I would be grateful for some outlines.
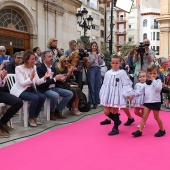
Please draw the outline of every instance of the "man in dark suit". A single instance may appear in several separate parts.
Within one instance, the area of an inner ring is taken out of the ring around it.
[[[38,91],[39,91],[45,95],[46,95],[47,98],[50,98],[50,118],[51,120],[55,120],[56,119],[55,116],[59,118],[66,118],[66,117],[62,115],[62,111],[73,96],[73,94],[71,91],[64,89],[55,87],[55,84],[59,81],[65,81],[66,78],[67,77],[61,74],[56,75],[56,70],[54,66],[52,66],[53,58],[52,53],[49,51],[45,51],[40,55],[42,55],[42,59],[43,63],[38,66],[37,67],[37,72],[39,77],[42,78],[45,74],[48,70],[48,72],[52,72],[54,73],[52,77],[48,78],[45,83],[37,86]],[[62,99],[56,108],[56,105],[58,101],[60,95],[62,98]]]
[[[23,55],[22,52],[16,52],[14,55],[14,60],[8,63],[6,67],[6,71],[10,74],[15,74],[15,67],[22,64],[23,59]]]

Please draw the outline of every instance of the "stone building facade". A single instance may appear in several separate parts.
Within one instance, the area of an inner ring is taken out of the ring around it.
[[[160,56],[163,57],[168,57],[170,54],[170,1],[168,0],[161,0],[160,6],[161,8],[161,14],[159,18],[157,20],[160,24]]]
[[[73,39],[77,39],[77,20],[76,18],[77,8],[80,8],[82,2],[78,0],[0,0],[0,45],[6,46],[7,52],[11,55],[17,51],[26,50],[31,50],[38,45],[42,50],[46,50],[47,42],[50,37],[54,36],[58,41],[58,46],[68,50],[68,42]]]

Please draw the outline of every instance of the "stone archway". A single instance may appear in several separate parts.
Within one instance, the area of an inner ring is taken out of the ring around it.
[[[25,50],[30,50],[31,46],[30,46],[32,39],[37,37],[37,31],[35,22],[30,12],[25,6],[20,3],[12,1],[5,1],[7,0],[0,2],[0,45],[5,45],[8,51],[11,55],[18,50],[22,51]]]

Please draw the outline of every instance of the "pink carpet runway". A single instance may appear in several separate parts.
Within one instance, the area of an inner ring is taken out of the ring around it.
[[[160,114],[166,130],[166,136],[159,138],[154,137],[154,134],[158,131],[158,127],[151,113],[145,128],[144,128],[142,137],[135,138],[130,134],[138,129],[135,127],[140,123],[140,119],[134,115],[135,121],[131,126],[127,127],[123,125],[127,119],[123,111],[120,111],[121,115],[120,117],[123,123],[120,126],[120,134],[113,136],[108,136],[107,133],[112,129],[113,123],[110,125],[102,126],[98,123],[106,118],[103,114],[100,114],[72,124],[51,131],[7,147],[0,149],[0,169],[11,170],[145,170],[170,170],[170,165],[169,161],[170,157],[170,112],[165,112],[161,111]],[[133,113],[133,109],[131,109],[131,113]]]

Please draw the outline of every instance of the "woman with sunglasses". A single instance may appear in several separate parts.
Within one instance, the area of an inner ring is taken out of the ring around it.
[[[13,61],[12,57],[10,55],[6,55],[6,50],[4,46],[0,46],[0,64],[4,63],[4,67],[2,68],[6,69],[6,63],[10,63],[8,62]]]
[[[59,61],[56,67],[57,71],[57,74],[64,74],[66,77],[66,81],[64,82],[59,83],[61,84],[57,83],[59,84],[55,85],[61,88],[64,88],[68,90],[71,90],[73,93],[73,97],[70,101],[69,104],[69,108],[71,108],[71,113],[72,111],[73,115],[79,115],[83,114],[79,111],[78,106],[80,98],[81,99],[83,99],[83,97],[82,93],[80,89],[76,83],[74,83],[74,77],[73,73],[76,68],[77,67],[70,66],[70,62],[67,56],[63,56],[61,57],[60,57]],[[69,84],[71,83],[72,85]]]
[[[56,65],[56,62],[58,62],[60,57],[64,54],[63,53],[60,49],[59,50],[57,46],[58,44],[58,40],[54,37],[52,37],[48,40],[47,47],[52,53],[53,57],[53,64],[51,65]]]

